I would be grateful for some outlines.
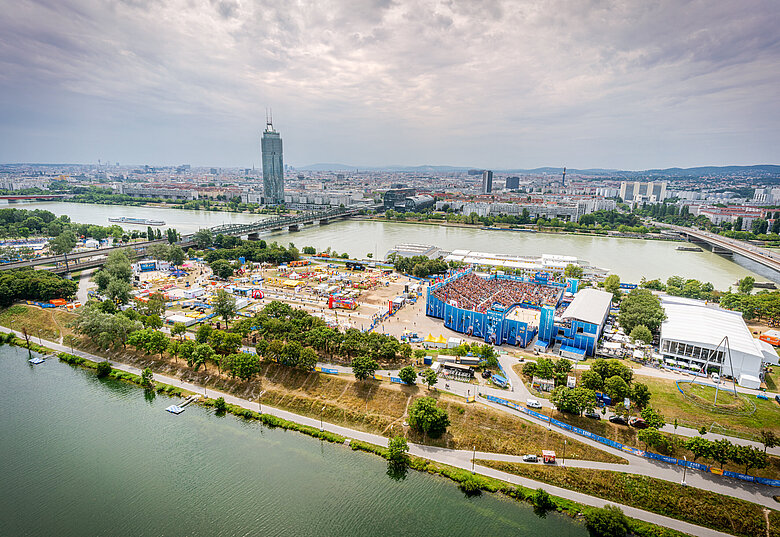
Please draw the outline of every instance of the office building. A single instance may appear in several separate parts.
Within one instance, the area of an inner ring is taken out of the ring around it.
[[[261,142],[264,194],[264,203],[270,205],[278,205],[284,203],[284,172],[282,142],[280,135],[274,128],[270,119],[268,119],[266,128],[263,133]]]
[[[488,194],[492,192],[493,172],[489,170],[482,171],[482,188],[481,192],[484,194]]]
[[[622,181],[620,189],[620,198],[625,202],[640,202],[644,201],[655,202],[661,202],[667,198],[667,182],[630,182]]]
[[[511,177],[506,178],[505,187],[506,190],[515,190],[519,189],[519,177],[515,176]]]

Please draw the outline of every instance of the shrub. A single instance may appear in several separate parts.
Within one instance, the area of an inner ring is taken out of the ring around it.
[[[223,397],[219,397],[214,401],[213,405],[217,413],[224,414],[227,409],[227,405]]]
[[[618,507],[612,505],[608,505],[604,508],[595,508],[586,510],[584,514],[586,523],[586,527],[592,537],[624,537],[628,534],[629,528],[629,523],[628,519]]]
[[[546,510],[555,508],[555,504],[552,498],[546,490],[539,488],[532,494],[531,499],[532,504],[539,510]]]
[[[112,371],[112,367],[108,361],[103,361],[98,363],[96,369],[98,378],[103,378],[108,376]]]

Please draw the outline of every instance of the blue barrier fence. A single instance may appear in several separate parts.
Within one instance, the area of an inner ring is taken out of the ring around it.
[[[500,404],[549,423],[558,427],[622,451],[628,452],[638,456],[699,470],[710,473],[721,474],[720,470],[698,463],[687,461],[642,450],[602,437],[593,433],[560,421],[529,409],[515,402],[506,400],[495,396],[478,394],[489,401]],[[780,480],[757,477],[730,471],[723,471],[722,475],[749,482],[753,482],[776,487],[780,487]]]

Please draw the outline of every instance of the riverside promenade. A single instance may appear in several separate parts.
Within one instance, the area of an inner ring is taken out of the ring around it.
[[[542,488],[553,495],[593,507],[603,507],[607,505],[618,505],[627,516],[701,537],[713,537],[730,535],[725,533],[639,509],[478,465],[475,465],[475,473],[532,489]],[[776,504],[771,496],[772,488],[727,481],[720,483],[704,480],[695,480],[696,472],[688,472],[686,479],[688,485],[743,499],[768,507],[774,508]],[[670,479],[669,468],[664,469],[661,465],[635,457],[630,457],[628,465],[568,460],[566,466],[618,471],[646,475],[678,482],[679,470],[675,469],[674,479]],[[409,443],[409,454],[467,470],[472,469],[472,452]],[[202,393],[210,398],[223,397],[227,403],[255,411],[259,411],[259,403],[183,381],[177,378],[154,373],[154,380],[196,393]],[[334,424],[323,422],[323,429],[348,438],[386,447],[388,438]],[[262,404],[262,412],[304,425],[320,428],[320,420]],[[74,349],[73,354],[96,362],[109,361],[113,368],[138,375],[142,374],[139,368]],[[480,459],[520,462],[520,457],[502,454],[476,452],[476,457]],[[42,345],[54,351],[71,353],[70,348],[61,344],[41,339]],[[21,337],[22,333],[0,326],[0,332],[14,333]],[[185,413],[181,419],[186,419]]]

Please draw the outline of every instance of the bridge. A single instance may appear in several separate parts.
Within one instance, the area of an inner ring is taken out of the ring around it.
[[[322,226],[334,220],[353,216],[366,208],[375,209],[379,207],[373,205],[368,207],[342,207],[319,211],[304,212],[289,216],[277,217],[246,224],[224,224],[208,229],[214,237],[218,235],[245,236],[250,240],[258,240],[260,232],[281,230],[285,228],[291,231],[296,231],[303,225],[317,222]],[[134,243],[119,247],[105,248],[68,254],[43,257],[0,265],[0,270],[8,270],[18,268],[36,267],[58,273],[102,266],[112,251],[123,250],[132,258],[145,256],[147,248],[155,244],[167,244],[166,239]],[[184,236],[178,244],[183,247],[195,246],[194,234]]]
[[[102,248],[62,255],[47,256],[23,261],[19,261],[0,265],[0,270],[8,270],[21,268],[36,267],[60,274],[77,270],[102,266],[111,252],[123,250],[131,258],[142,257],[150,246],[157,244],[167,244],[167,240],[159,240],[139,242],[117,247]]]
[[[780,254],[764,248],[742,241],[725,237],[703,230],[672,225],[660,224],[675,231],[691,242],[705,244],[709,245],[714,253],[726,255],[737,254],[778,272],[780,272]]]
[[[64,199],[71,196],[67,194],[36,194],[34,195],[0,195],[0,200],[6,200],[10,202],[16,201],[39,200],[53,200]]]

